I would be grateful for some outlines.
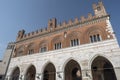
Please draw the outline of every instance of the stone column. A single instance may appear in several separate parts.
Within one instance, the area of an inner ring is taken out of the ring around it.
[[[24,77],[24,75],[20,75],[19,78],[19,80],[25,80]]]
[[[92,80],[92,75],[91,72],[92,74],[91,70],[82,70],[82,80]]]
[[[7,76],[5,80],[10,80],[10,76]]]
[[[42,80],[42,74],[37,73],[36,75],[36,79],[34,80]]]
[[[117,67],[114,69],[117,80],[120,80],[120,67]]]
[[[63,71],[60,71],[56,73],[56,80],[64,80],[64,75]]]

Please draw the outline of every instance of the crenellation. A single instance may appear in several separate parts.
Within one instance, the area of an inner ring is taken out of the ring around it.
[[[57,28],[61,27],[61,23],[59,23],[58,25],[57,23]]]
[[[84,22],[86,20],[85,16],[81,16],[80,19],[81,22]]]
[[[43,32],[43,29],[40,29],[40,32]]]
[[[67,22],[65,21],[63,21],[61,26],[64,27],[66,26]]]
[[[25,37],[28,35],[24,34],[23,38],[27,38]]]
[[[74,20],[74,24],[76,24],[80,21],[79,20],[77,16]]]
[[[19,40],[23,39],[28,38],[32,36],[33,36],[45,33],[49,31],[59,30],[60,29],[66,27],[70,27],[68,26],[74,25],[80,23],[78,24],[82,24],[82,26],[96,23],[100,22],[102,20],[92,21],[94,22],[89,22],[90,20],[94,20],[100,18],[99,16],[95,16],[94,14],[94,16],[90,13],[89,12],[87,17],[83,16],[81,16],[80,21],[77,16],[73,21],[72,19],[68,20],[68,23],[67,21],[63,21],[62,23],[57,24],[55,28],[51,30],[49,30],[51,29],[47,27],[40,29],[37,30],[26,34],[23,34],[23,38],[22,36],[21,39],[19,39]],[[49,20],[52,21],[52,19]],[[25,31],[22,32],[25,33]],[[100,16],[103,17],[105,16]],[[106,16],[107,16],[107,15],[106,14]],[[55,18],[55,20],[56,20],[56,19]],[[20,31],[19,30],[19,32],[20,32]]]
[[[38,34],[38,30],[36,30],[35,33]]]
[[[72,19],[69,20],[67,25],[72,25],[73,23]]]
[[[93,18],[92,13],[88,13],[88,19],[92,19]]]
[[[32,32],[32,35],[34,35],[34,32]]]
[[[26,34],[29,36],[30,36],[30,33]]]
[[[43,28],[43,32],[46,32],[48,29],[47,28]]]
[[[35,31],[27,34],[25,34],[25,30],[22,30],[18,32],[18,34],[17,41],[21,41],[19,40],[23,39],[33,36],[41,34],[48,32],[52,32],[56,30],[58,30],[65,27],[69,27],[74,25],[81,24],[83,26],[96,23],[100,22],[102,20],[96,20],[105,16],[108,16],[108,14],[106,14],[106,12],[102,3],[102,2],[97,3],[99,4],[93,4],[94,14],[93,16],[92,13],[88,13],[88,15],[86,16],[81,16],[80,19],[77,17],[73,20],[72,19],[68,20],[68,23],[67,21],[63,21],[61,24],[57,24],[57,19],[56,18],[50,19],[49,18],[48,25],[46,28],[38,30]],[[91,22],[92,21],[94,22]]]

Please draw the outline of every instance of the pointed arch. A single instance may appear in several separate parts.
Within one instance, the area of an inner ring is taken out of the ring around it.
[[[34,65],[30,65],[27,69],[25,73],[25,79],[28,80],[35,80],[36,73],[36,69]]]
[[[72,59],[68,61],[65,66],[64,71],[65,80],[82,80],[82,75],[81,68],[78,62]]]
[[[116,77],[114,70],[114,68],[111,62],[106,58],[102,56],[98,56],[92,61],[91,68],[92,72],[93,80],[117,80]]]
[[[54,37],[51,42],[53,46],[51,47],[54,49],[59,49],[63,48],[64,44],[64,39],[62,35],[58,35]]]
[[[81,33],[80,31],[73,31],[67,34],[67,43],[66,41],[67,45],[68,46],[75,46],[80,45],[80,41]]]
[[[66,65],[69,61],[73,60],[77,62],[77,64],[78,62],[81,67],[81,64],[77,61],[79,60],[74,59],[76,58],[71,57],[66,60],[65,61],[62,67],[62,71],[64,71]]]
[[[56,69],[53,63],[49,62],[47,62],[44,67],[42,74],[43,74],[43,80],[55,80],[56,78]]]
[[[73,31],[69,33],[68,32],[67,38],[71,40],[71,39],[80,38],[81,34],[81,32],[79,31]]]
[[[88,42],[87,43],[93,42],[91,43],[101,41],[103,40],[106,40],[107,38],[107,33],[104,28],[104,27],[97,25],[93,26],[92,26],[87,29],[86,30],[84,33],[85,37],[84,35],[84,39]]]
[[[18,47],[17,50],[16,56],[20,56],[24,55],[25,47],[26,46],[22,45]]]
[[[46,40],[42,40],[41,42],[40,40],[39,47],[39,52],[44,52],[48,51],[48,41]]]
[[[35,49],[35,43],[30,43],[27,48],[28,52],[26,53],[29,54],[29,55],[34,53],[35,51],[34,47]]]
[[[95,55],[90,57],[89,63],[88,66],[90,70],[91,68],[91,67],[93,60],[99,56],[106,58],[107,60],[111,62],[112,65],[114,65],[114,64],[110,58],[103,54],[97,54]]]
[[[13,70],[11,74],[11,80],[19,80],[20,72],[20,71],[19,67],[16,66]]]

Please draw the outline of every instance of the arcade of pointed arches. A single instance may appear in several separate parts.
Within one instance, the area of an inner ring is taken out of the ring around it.
[[[112,64],[108,59],[102,56],[96,56],[92,61],[90,64],[91,70],[90,68],[91,74],[92,75],[88,75],[86,72],[86,76],[90,76],[88,77],[92,78],[92,80],[117,80],[116,77],[116,76],[113,65]],[[56,68],[54,64],[50,62],[45,65],[41,74],[42,74],[42,79],[41,78],[39,74],[37,77],[36,69],[34,65],[30,65],[26,71],[24,77],[25,80],[36,80],[36,78],[41,79],[39,80],[56,80],[56,77],[61,78],[62,80],[63,76],[63,75],[60,75],[59,72],[56,72]],[[65,64],[63,74],[64,74],[64,80],[82,80],[82,71],[80,66],[78,62],[73,59],[70,60],[66,63]],[[15,67],[11,73],[10,78],[7,80],[17,80],[22,79],[23,75],[20,75],[20,71],[21,72],[19,67]]]

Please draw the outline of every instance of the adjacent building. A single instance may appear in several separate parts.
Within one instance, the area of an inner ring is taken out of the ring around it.
[[[3,60],[0,61],[0,80],[4,80],[5,76],[7,73],[8,67],[10,62],[11,56],[12,58],[12,53],[14,49],[14,43],[12,42],[10,43],[9,43],[5,51],[4,58],[3,56]]]

